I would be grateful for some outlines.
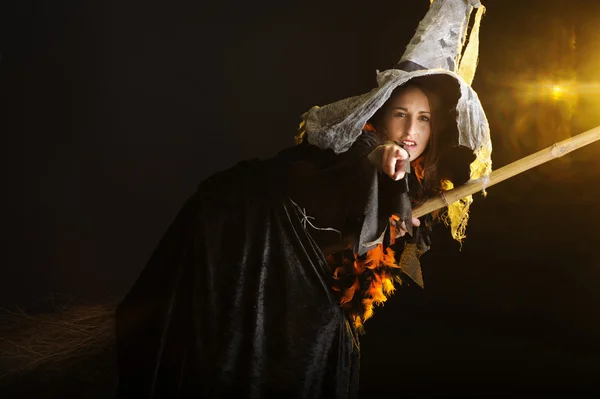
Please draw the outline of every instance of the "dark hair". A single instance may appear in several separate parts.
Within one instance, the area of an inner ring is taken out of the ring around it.
[[[414,78],[394,90],[388,100],[373,116],[369,122],[377,128],[392,98],[407,89],[413,87],[420,89],[427,96],[431,110],[431,134],[426,148],[422,155],[424,172],[423,187],[424,195],[429,196],[437,193],[441,190],[440,183],[442,179],[447,179],[459,184],[468,180],[470,163],[475,159],[470,149],[458,149],[458,134],[456,105],[460,96],[460,86],[452,77],[443,75],[427,75]]]

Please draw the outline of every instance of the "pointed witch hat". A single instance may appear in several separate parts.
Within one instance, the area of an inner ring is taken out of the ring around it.
[[[478,61],[479,27],[485,9],[479,0],[432,0],[430,8],[396,66],[377,74],[377,87],[365,94],[341,100],[321,107],[315,106],[303,115],[301,130],[310,144],[339,153],[347,151],[361,133],[364,126],[390,97],[394,89],[414,79],[424,82],[441,97],[441,102],[452,113],[456,126],[452,148],[468,148],[473,153],[467,164],[469,177],[473,179],[486,178],[491,172],[491,155],[492,147],[488,121],[477,94],[471,87]],[[468,197],[449,205],[447,215],[453,237],[459,241],[463,238],[472,197]],[[452,188],[452,182],[446,182],[445,189]],[[472,22],[472,13],[477,10]]]

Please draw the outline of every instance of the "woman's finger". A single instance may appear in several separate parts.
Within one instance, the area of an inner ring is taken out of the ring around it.
[[[397,233],[395,238],[399,238],[404,236],[404,235],[408,233],[408,230],[404,221],[400,222],[399,220],[394,220],[393,222],[397,229]],[[413,217],[412,220],[412,227],[416,227],[420,226],[420,222],[421,223],[419,219]]]
[[[409,155],[407,151],[403,148],[399,146],[394,146],[396,150],[395,153],[396,158],[399,159],[404,160],[409,159],[410,156]]]
[[[400,225],[400,230],[402,231],[402,235],[404,235],[408,231],[406,227],[406,225],[404,221],[402,221],[402,223]]]
[[[394,170],[393,167],[393,158],[390,146],[384,146],[383,156],[382,161],[382,168],[383,172],[391,178],[393,177]]]
[[[409,157],[408,153],[402,148],[398,146],[395,146],[394,156],[395,160],[394,165],[394,170],[392,178],[395,180],[399,180],[403,178],[405,174],[405,170],[404,166],[406,161]]]
[[[396,161],[395,160],[394,152],[394,148],[390,146],[388,146],[385,150],[384,171],[390,178],[394,178]]]
[[[391,176],[395,181],[399,180],[403,178],[405,174],[404,167],[404,161],[402,160],[394,159],[394,171],[392,176]]]

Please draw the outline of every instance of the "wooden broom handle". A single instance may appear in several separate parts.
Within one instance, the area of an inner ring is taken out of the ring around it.
[[[476,193],[519,174],[523,172],[585,146],[600,139],[600,125],[592,129],[565,140],[556,143],[544,149],[514,162],[494,171],[489,175],[489,179],[481,179],[470,181],[456,188],[444,192],[441,196],[430,199],[413,210],[413,217],[420,217],[445,207],[465,197]]]

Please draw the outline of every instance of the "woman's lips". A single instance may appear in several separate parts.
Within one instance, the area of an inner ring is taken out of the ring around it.
[[[408,150],[408,149],[415,148],[417,144],[415,141],[411,140],[403,140],[401,143],[403,144],[404,148]]]

